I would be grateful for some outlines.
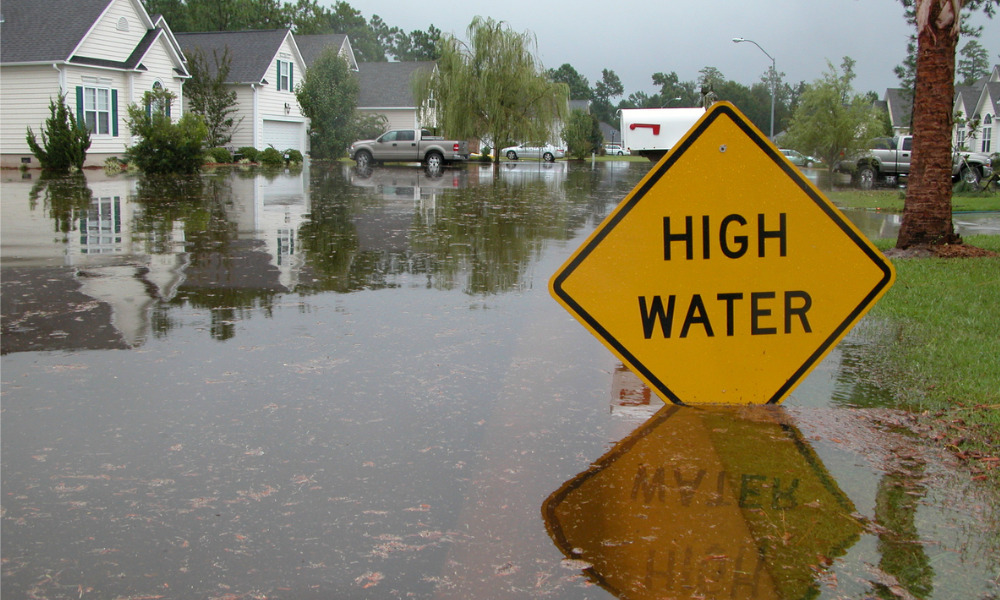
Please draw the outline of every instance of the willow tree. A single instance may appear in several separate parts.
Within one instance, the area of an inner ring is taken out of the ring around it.
[[[912,120],[913,126],[913,151],[903,217],[896,246],[902,248],[924,244],[937,245],[961,243],[961,239],[954,229],[951,212],[952,181],[952,151],[951,140],[956,50],[961,30],[961,10],[963,6],[973,9],[981,7],[991,17],[1000,0],[902,0],[905,7],[914,9],[917,37],[916,74]]]
[[[536,42],[532,33],[515,33],[505,23],[488,18],[476,17],[467,29],[468,44],[450,35],[442,36],[437,71],[423,73],[415,79],[414,89],[421,106],[434,106],[436,121],[447,136],[461,139],[476,138],[488,140],[493,146],[495,162],[500,160],[499,148],[512,143],[555,141],[557,122],[564,118],[568,109],[568,86],[550,81],[536,56]]]

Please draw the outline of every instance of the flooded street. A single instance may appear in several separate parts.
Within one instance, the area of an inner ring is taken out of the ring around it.
[[[853,351],[875,327],[863,322],[779,407],[712,409],[665,406],[548,295],[548,278],[650,168],[647,162],[521,163],[473,164],[430,175],[416,167],[381,167],[362,174],[342,163],[275,172],[227,170],[167,183],[89,171],[77,178],[40,182],[38,172],[2,172],[2,594],[4,598],[187,599],[472,598],[852,598],[1000,598],[1000,522],[993,491],[970,479],[950,454],[925,446],[909,432],[907,417],[852,375]],[[869,237],[895,237],[899,215],[850,210],[847,215]],[[997,233],[1000,215],[955,215],[960,233]]]

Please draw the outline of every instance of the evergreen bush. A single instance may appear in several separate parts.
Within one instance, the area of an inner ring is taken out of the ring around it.
[[[216,147],[208,150],[208,154],[210,158],[211,162],[222,164],[228,164],[233,162],[233,156],[226,148]]]
[[[251,162],[257,162],[259,157],[259,151],[255,147],[251,146],[244,146],[246,147],[241,147],[236,151],[242,155],[244,159],[246,159]]]
[[[283,155],[273,147],[268,147],[258,155],[258,161],[266,165],[284,165],[285,160]]]
[[[58,103],[50,98],[50,117],[46,120],[45,127],[41,132],[41,144],[39,144],[30,126],[27,129],[26,139],[29,147],[43,169],[57,171],[68,171],[72,168],[81,169],[87,152],[91,144],[90,133],[82,123],[77,123],[76,119],[65,103],[65,96],[60,94]]]

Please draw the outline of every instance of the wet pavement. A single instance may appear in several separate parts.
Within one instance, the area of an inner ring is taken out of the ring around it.
[[[8,170],[2,173],[2,595],[6,598],[957,598],[1000,596],[1000,542],[995,493],[968,478],[948,454],[923,445],[909,432],[907,415],[885,407],[886,397],[854,379],[851,361],[876,326],[861,325],[778,407],[717,410],[664,406],[548,295],[547,279],[648,169],[646,162],[569,163],[462,167],[430,175],[418,168],[380,168],[363,174],[341,165],[290,172],[224,171],[170,184],[88,171],[83,180],[38,181]],[[883,213],[851,211],[847,214],[869,237],[894,236],[899,223]],[[964,232],[997,231],[1000,215],[956,215]]]

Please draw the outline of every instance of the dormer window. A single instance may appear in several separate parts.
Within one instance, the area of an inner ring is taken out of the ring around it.
[[[128,20],[124,17],[122,17],[118,20],[116,28],[118,31],[127,32],[129,31],[129,25]]]
[[[293,73],[293,65],[290,61],[278,60],[277,63],[277,80],[278,90],[281,91],[283,90],[290,91],[294,88]]]

